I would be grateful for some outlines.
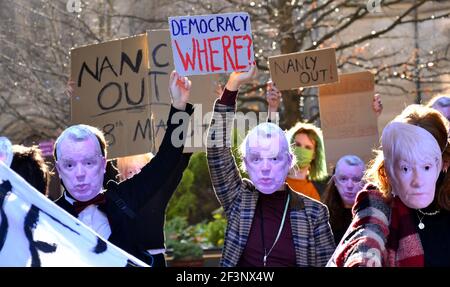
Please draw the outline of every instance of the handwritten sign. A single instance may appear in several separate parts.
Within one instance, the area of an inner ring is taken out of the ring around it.
[[[169,30],[147,30],[150,67],[149,76],[150,76],[151,108],[154,126],[155,148],[159,147],[167,127],[166,123],[170,108],[170,96],[168,91],[169,79],[170,74],[174,67],[170,42],[170,34]],[[190,124],[188,128],[188,137],[186,138],[184,152],[204,151],[206,146],[204,140],[209,123],[213,105],[215,98],[212,96],[218,79],[217,75],[197,75],[188,77],[192,83],[189,102],[195,104],[194,114],[190,117]]]
[[[355,154],[367,162],[372,156],[372,149],[377,148],[379,140],[376,115],[372,108],[372,102],[374,94],[374,75],[367,71],[354,73],[344,74],[340,75],[340,82],[336,84],[327,85],[319,87],[319,102],[321,126],[323,132],[327,162],[329,167],[335,166],[338,159],[344,155],[349,154]]]
[[[192,75],[218,73],[225,73],[235,71],[247,71],[254,60],[250,18],[248,13],[240,12],[242,13],[233,13],[193,16],[189,16],[169,17],[169,23],[171,38],[171,43],[175,68],[182,75]]]
[[[101,266],[105,267],[112,266],[120,267],[131,266],[148,266],[143,262],[100,237],[98,234],[44,196],[0,161],[0,224],[1,228],[0,239],[0,266],[17,267],[64,267]]]
[[[280,90],[288,90],[303,87],[318,86],[324,84],[331,83],[339,81],[336,63],[335,48],[328,48],[326,49],[322,49],[310,51],[287,54],[269,57],[269,67],[272,80]]]
[[[154,149],[150,108],[148,64],[147,36],[145,34],[132,37],[74,49],[71,50],[71,77],[76,83],[73,96],[71,100],[72,113],[71,124],[85,123],[97,127],[104,132],[109,145],[108,157],[112,158],[149,152]]]

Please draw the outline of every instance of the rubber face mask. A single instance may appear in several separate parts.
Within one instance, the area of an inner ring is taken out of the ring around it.
[[[260,192],[266,194],[272,194],[284,185],[289,170],[291,159],[287,152],[267,156],[264,152],[260,153],[256,152],[252,152],[245,160],[248,174],[251,180]]]
[[[362,189],[363,185],[362,179],[364,174],[364,165],[350,165],[344,162],[337,166],[338,167],[334,176],[335,185],[338,191],[343,203],[346,208],[350,208],[353,206],[357,193]]]
[[[296,157],[297,161],[296,161],[299,168],[303,168],[308,166],[310,165],[312,161],[314,156],[314,152],[311,150],[301,147],[295,147],[294,149],[294,153]]]
[[[286,149],[287,145],[286,139],[277,134],[269,138],[260,138],[255,140],[255,136],[248,140],[253,142],[252,146],[247,149],[247,153],[244,159],[248,174],[251,180],[259,191],[265,194],[272,194],[284,185],[292,161],[292,157]],[[285,142],[285,147],[281,147],[283,142]]]
[[[407,160],[401,159],[395,164],[394,170],[394,174],[396,177],[397,184],[392,186],[395,188],[396,192],[405,205],[415,209],[427,207],[433,200],[435,193],[436,182],[439,174],[438,167],[433,158],[428,161],[411,162]]]
[[[99,145],[96,141],[96,139],[89,138],[82,141],[74,141],[70,139],[66,139],[60,143],[60,148],[61,154],[58,158],[57,163],[57,167],[60,177],[71,196],[78,201],[87,201],[95,197],[102,189],[102,188],[106,165],[106,161],[98,147]]]
[[[0,161],[4,162],[3,163],[9,167],[10,167],[11,163],[12,163],[13,157],[12,145],[8,138],[4,137],[0,137]]]

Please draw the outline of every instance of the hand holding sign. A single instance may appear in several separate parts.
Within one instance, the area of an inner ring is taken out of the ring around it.
[[[172,71],[169,81],[169,93],[171,96],[172,101],[172,105],[177,109],[181,110],[185,110],[187,101],[189,100],[191,85],[191,81],[186,77],[181,77],[176,71]]]
[[[220,98],[223,93],[223,88],[221,84],[219,83],[218,82],[215,86],[215,88],[213,92],[213,93],[215,96],[215,98]]]
[[[322,85],[339,81],[337,70],[335,50],[334,48],[327,48],[316,50],[280,55],[269,57],[269,66],[272,79],[280,90],[285,90],[296,89],[300,87],[309,87]]]
[[[230,91],[237,91],[241,85],[242,85],[249,82],[255,78],[258,70],[257,69],[255,62],[251,67],[249,71],[245,72],[235,72],[231,73],[231,74],[228,81],[226,85],[226,89]]]
[[[374,94],[372,102],[372,108],[376,115],[379,117],[383,109],[382,101],[381,100],[381,96],[378,94]]]
[[[66,86],[66,91],[65,89],[64,93],[68,98],[72,98],[73,94],[74,94],[75,86],[75,81],[73,81],[70,77],[69,79]]]
[[[281,93],[278,89],[274,84],[273,82],[269,81],[267,84],[267,89],[266,98],[268,105],[268,112],[277,112],[281,102]]]

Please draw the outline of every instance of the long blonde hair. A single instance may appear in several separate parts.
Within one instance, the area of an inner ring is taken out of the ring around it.
[[[154,156],[150,153],[144,153],[146,154],[141,154],[137,155],[122,157],[117,159],[117,168],[119,172],[119,177],[121,181],[127,179],[128,175],[126,173],[127,170],[130,166],[135,165],[139,166],[139,169],[146,165],[153,157]]]

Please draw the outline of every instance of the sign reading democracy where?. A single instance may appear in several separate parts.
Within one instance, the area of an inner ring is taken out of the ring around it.
[[[335,48],[326,48],[317,50],[302,52],[281,55],[269,57],[269,66],[272,80],[280,90],[286,90],[304,87],[316,86],[329,83],[338,82],[339,78],[338,77],[335,52]]]
[[[169,17],[169,24],[171,36],[172,48],[175,67],[178,73],[184,76],[191,75],[219,73],[226,73],[234,71],[247,71],[254,61],[253,48],[253,43],[251,35],[251,29],[250,16],[246,13],[232,13],[208,15],[190,16]]]

